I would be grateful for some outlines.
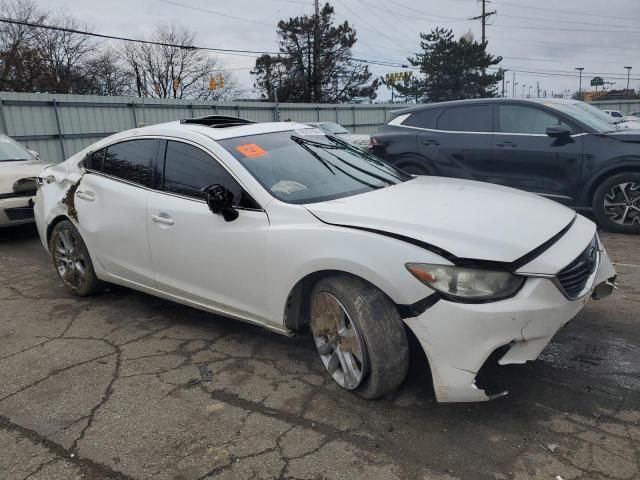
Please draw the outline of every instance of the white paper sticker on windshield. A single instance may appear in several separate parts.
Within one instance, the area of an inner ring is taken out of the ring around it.
[[[320,135],[325,136],[324,132],[320,129],[315,127],[309,127],[311,128],[297,129],[296,128],[295,132],[300,135],[306,136],[315,135]]]

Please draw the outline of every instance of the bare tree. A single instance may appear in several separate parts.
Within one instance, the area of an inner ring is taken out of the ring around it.
[[[85,64],[96,51],[97,47],[95,42],[86,36],[63,30],[40,29],[35,37],[35,43],[46,65],[46,70],[41,79],[40,84],[42,90],[63,93],[86,93],[87,88]],[[50,24],[70,30],[88,30],[88,27],[71,15],[63,13],[51,19]]]
[[[135,91],[134,74],[123,65],[115,51],[108,46],[104,50],[99,52],[85,63],[84,67],[86,74],[84,83],[86,87],[87,93],[109,96],[126,95],[133,95]]]
[[[1,23],[0,28],[0,89],[11,91],[32,91],[37,90],[37,80],[43,72],[45,67],[40,54],[35,45],[35,29],[28,26],[5,23]],[[0,16],[25,22],[36,23],[46,21],[47,13],[41,10],[33,0],[7,0],[0,2]]]
[[[149,40],[165,45],[149,44],[126,44],[121,51],[121,57],[128,66],[135,85],[138,96],[166,98],[213,100],[226,99],[240,91],[237,82],[231,73],[224,70],[221,62],[208,53],[193,47],[195,43],[195,33],[188,28],[174,24],[163,24],[158,27]],[[224,78],[224,85],[210,92],[209,87],[212,78],[218,80]]]

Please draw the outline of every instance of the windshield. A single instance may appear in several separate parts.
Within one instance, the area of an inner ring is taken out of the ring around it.
[[[614,126],[617,121],[597,108],[583,102],[578,101],[571,104],[555,102],[549,102],[545,104],[549,107],[555,109],[572,117],[600,133],[612,132],[618,129]]]
[[[26,149],[5,135],[0,135],[0,162],[27,160],[33,160],[35,157]]]
[[[321,123],[323,124],[319,124],[320,128],[324,131],[330,134],[349,134],[350,132],[346,129],[340,125],[335,123]]]
[[[319,202],[363,193],[397,184],[413,178],[382,161],[334,137],[322,135],[319,130],[312,128],[304,129],[233,138],[219,141],[222,146],[230,153],[255,177],[257,181],[275,197],[284,202],[298,204]]]

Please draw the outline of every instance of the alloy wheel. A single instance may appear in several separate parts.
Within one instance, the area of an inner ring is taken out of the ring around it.
[[[60,230],[55,240],[53,252],[54,262],[60,276],[64,283],[74,289],[79,289],[85,279],[87,262],[83,250],[80,246],[80,240],[75,232],[68,230]]]
[[[366,373],[367,365],[366,351],[361,336],[345,308],[336,297],[327,292],[320,292],[313,298],[311,323],[313,336],[318,352],[325,367],[334,380],[342,387],[348,390],[353,390],[361,384]]]
[[[604,210],[606,214],[612,221],[621,225],[629,225],[640,224],[640,183],[626,182],[614,186],[608,191],[604,198],[603,203]]]

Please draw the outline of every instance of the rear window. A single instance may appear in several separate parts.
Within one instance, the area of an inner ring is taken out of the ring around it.
[[[492,132],[491,106],[487,105],[471,105],[469,106],[451,107],[446,109],[439,118],[437,122],[437,130],[468,132]]]
[[[151,187],[153,183],[153,175],[155,159],[158,149],[159,141],[154,139],[141,139],[122,142],[107,147],[106,154],[103,163],[102,172],[106,174],[139,184],[147,187]]]
[[[424,128],[435,129],[435,121],[438,115],[442,109],[438,108],[430,108],[411,113],[402,123],[402,125]]]

